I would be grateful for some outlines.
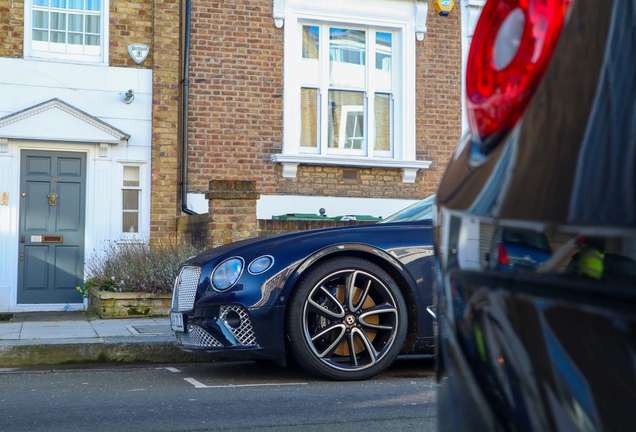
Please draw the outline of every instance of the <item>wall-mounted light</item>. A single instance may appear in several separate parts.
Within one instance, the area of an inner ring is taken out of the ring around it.
[[[120,97],[121,101],[127,104],[128,104],[132,103],[135,97],[134,93],[132,89],[130,89],[126,92],[122,92],[120,93]]]

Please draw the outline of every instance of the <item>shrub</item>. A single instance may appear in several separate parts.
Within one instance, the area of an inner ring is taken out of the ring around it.
[[[161,293],[168,293],[172,292],[174,282],[180,264],[188,258],[199,253],[203,249],[184,241],[166,241],[153,243],[146,240],[140,243],[119,243],[108,241],[100,252],[95,252],[87,261],[85,265],[85,271],[87,279],[84,285],[85,291],[97,286],[102,291]]]

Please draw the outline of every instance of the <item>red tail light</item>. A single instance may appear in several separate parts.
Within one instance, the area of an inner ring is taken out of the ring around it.
[[[498,262],[499,264],[508,265],[509,263],[509,259],[506,248],[503,244],[499,244],[498,249]]]
[[[466,73],[466,91],[468,120],[473,135],[483,142],[488,138],[511,129],[520,117],[546,68],[556,45],[567,12],[572,0],[488,0],[482,11],[480,19],[476,27],[468,58]]]

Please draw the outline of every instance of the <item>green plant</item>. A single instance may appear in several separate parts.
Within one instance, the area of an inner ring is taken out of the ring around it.
[[[128,292],[167,293],[172,291],[173,285],[180,263],[188,258],[201,252],[201,248],[183,240],[179,241],[171,241],[150,242],[146,240],[139,243],[128,243],[106,242],[101,251],[95,251],[87,261],[85,267],[87,278],[83,288],[88,291],[93,287],[98,287],[101,291]]]
[[[88,296],[90,289],[86,284],[82,284],[82,285],[76,287],[76,290],[79,291],[82,296],[83,299],[86,299]]]

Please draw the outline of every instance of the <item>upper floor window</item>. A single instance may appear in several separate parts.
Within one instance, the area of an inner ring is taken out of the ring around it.
[[[25,25],[25,57],[51,58],[65,60],[98,63],[107,62],[105,51],[107,44],[107,3],[103,0],[31,0],[26,2]]]
[[[392,61],[394,38],[392,31],[325,24],[301,24],[302,49],[299,74],[300,112],[300,153],[331,154],[347,154],[364,156],[391,157],[393,148],[394,113],[393,104],[396,97],[401,98],[394,93],[394,73]]]
[[[424,6],[413,8],[413,3],[387,0],[353,0],[339,3],[336,9],[333,2],[316,2],[312,0],[274,0],[274,19],[278,26],[284,27],[283,141],[281,154],[272,154],[272,161],[282,164],[282,177],[295,177],[299,164],[402,169],[404,182],[414,182],[418,170],[428,168],[431,162],[416,159],[416,75],[415,70],[416,32],[425,22],[427,3],[415,2]]]

